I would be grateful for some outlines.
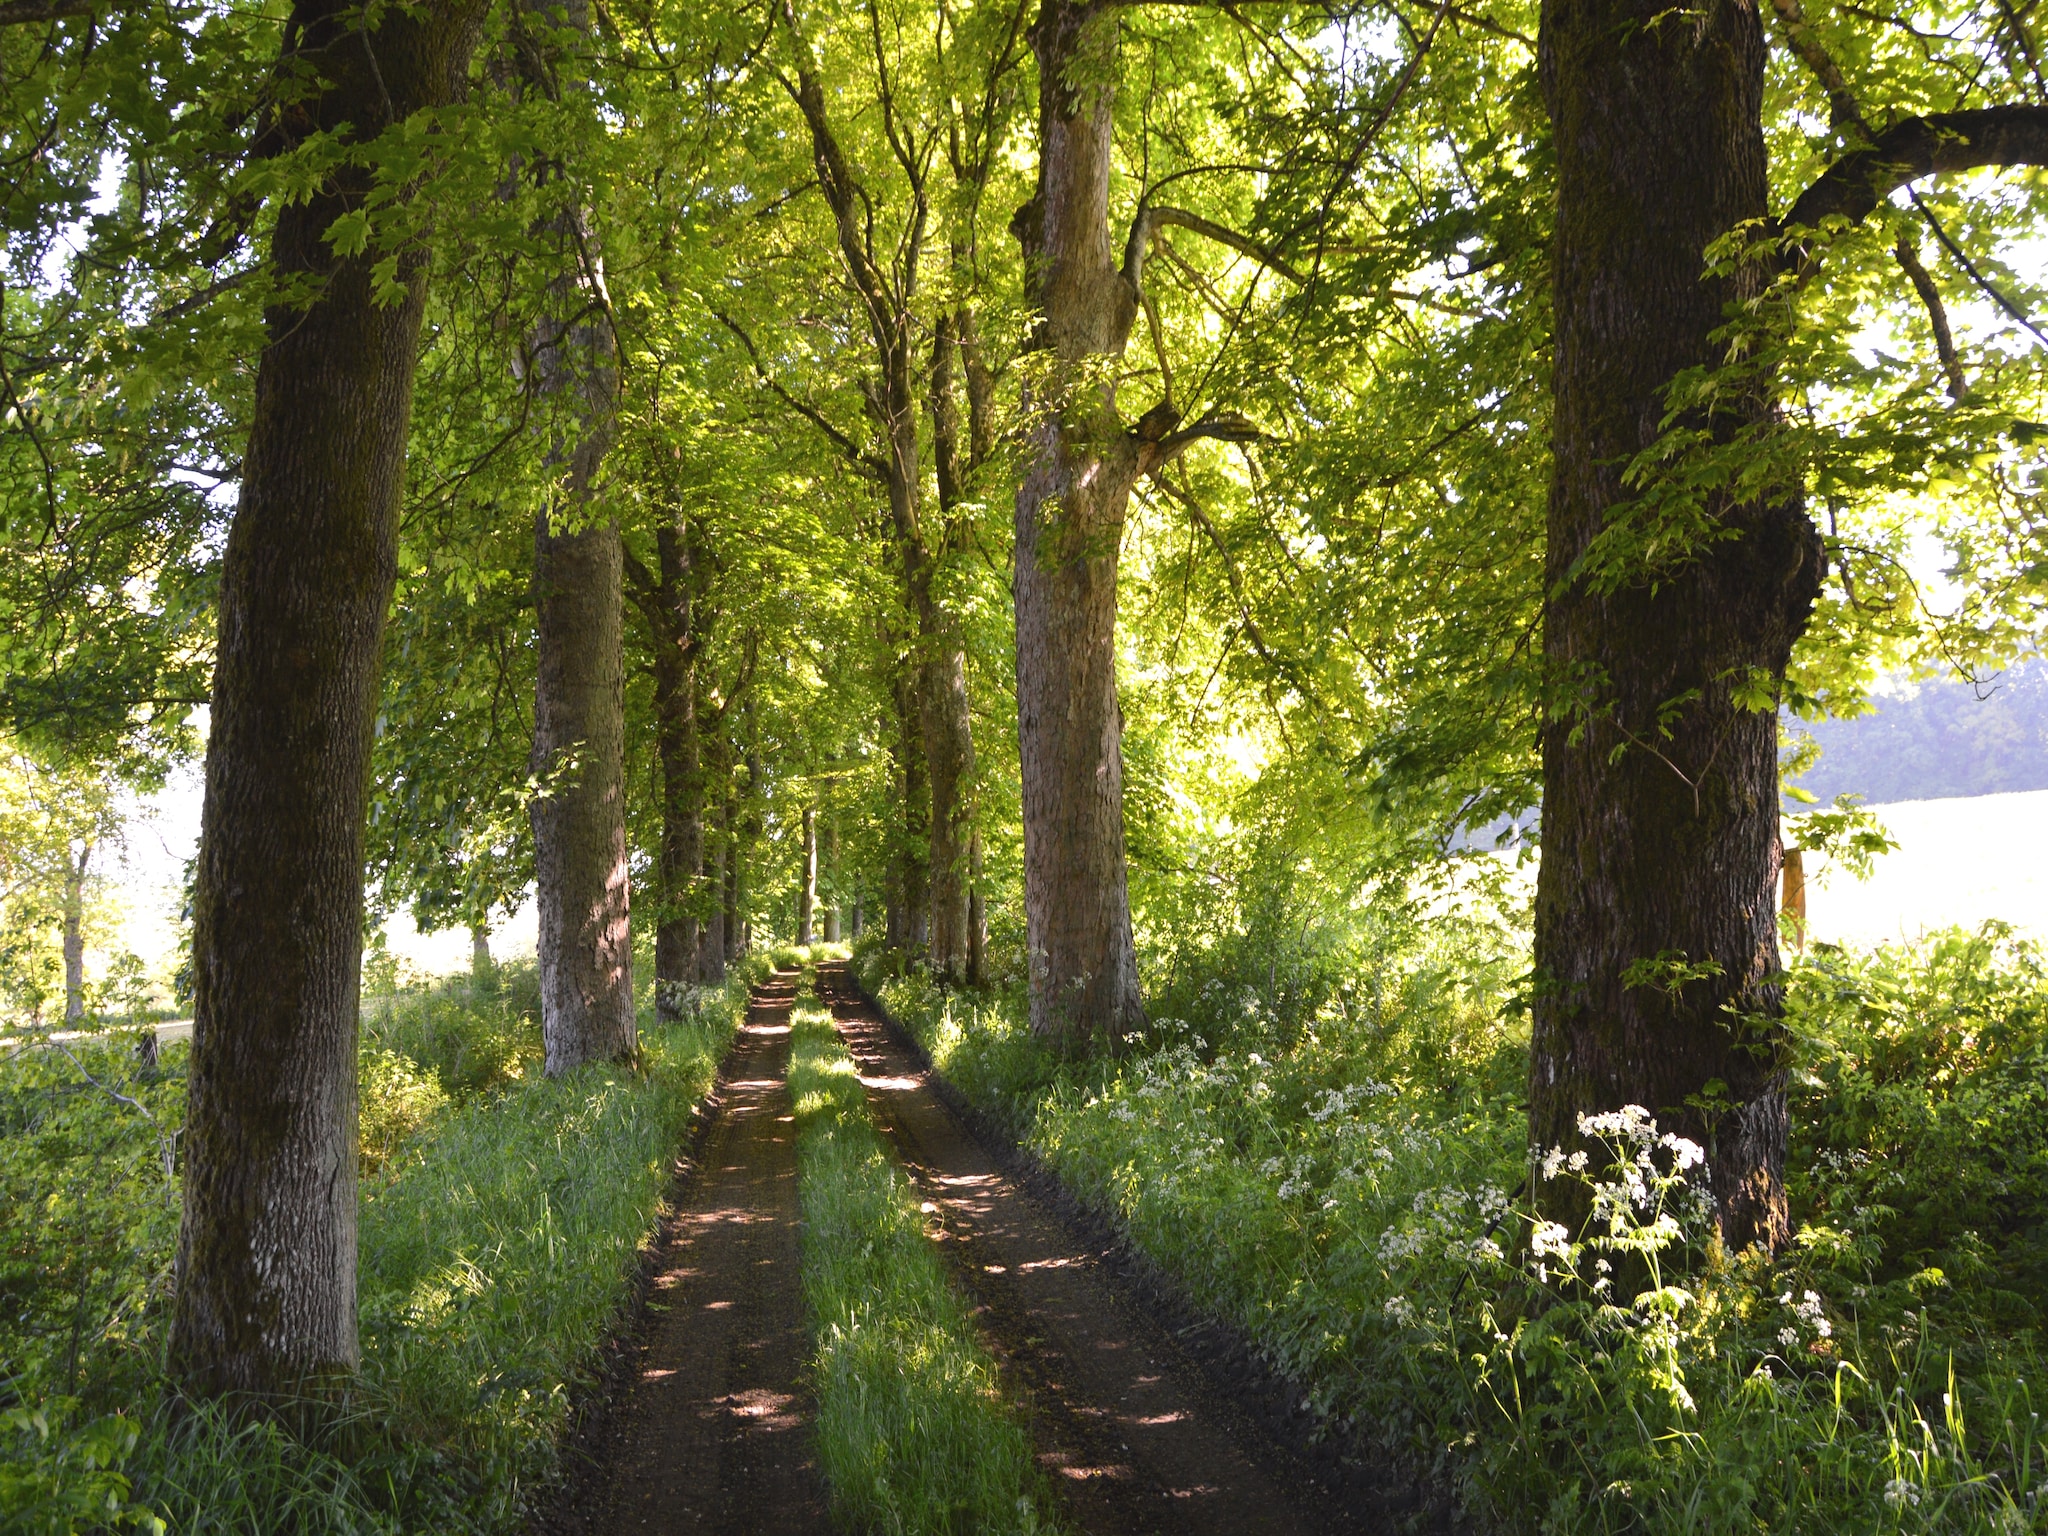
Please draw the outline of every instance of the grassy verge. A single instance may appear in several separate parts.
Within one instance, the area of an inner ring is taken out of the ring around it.
[[[759,963],[721,990],[701,996],[691,1021],[642,1027],[643,1070],[588,1069],[556,1082],[540,1077],[529,975],[511,967],[493,988],[446,985],[405,996],[366,1021],[361,1058],[364,1178],[360,1236],[363,1369],[347,1400],[302,1431],[168,1412],[158,1372],[179,1191],[160,1146],[182,1117],[186,1046],[173,1047],[147,1072],[117,1043],[67,1056],[38,1051],[0,1065],[0,1360],[0,1530],[44,1533],[164,1523],[184,1532],[494,1532],[515,1529],[552,1467],[574,1393],[589,1381],[667,1187],[673,1156],[734,1030]],[[114,1099],[109,1088],[139,1102],[149,1116]]]
[[[2048,1528],[2048,1431],[2032,1404],[2048,1279],[2048,959],[1994,930],[1868,956],[1821,954],[1794,969],[1788,1003],[1798,1043],[1791,1178],[1798,1241],[1778,1262],[1716,1255],[1683,1181],[1629,1173],[1673,1162],[1653,1126],[1618,1120],[1607,1132],[1614,1167],[1539,1164],[1536,1173],[1608,1185],[1615,1224],[1575,1234],[1536,1225],[1518,1191],[1528,1167],[1518,1104],[1527,1061],[1525,1029],[1457,944],[1387,954],[1343,1000],[1311,1018],[1278,1019],[1242,981],[1192,989],[1194,1018],[1156,1020],[1146,1045],[1118,1063],[1061,1063],[1029,1037],[1019,998],[947,996],[914,977],[882,982],[883,999],[969,1097],[1017,1129],[1078,1193],[1104,1209],[1203,1306],[1233,1321],[1300,1384],[1333,1430],[1367,1435],[1415,1475],[1448,1488],[1482,1526],[1529,1531],[2015,1532]],[[1648,1271],[1654,1283],[1617,1297],[1610,1277]]]
[[[797,1117],[804,1238],[803,1283],[815,1341],[814,1384],[819,1407],[819,1448],[835,1514],[849,1528],[916,1536],[944,1533],[1030,1533],[1050,1529],[1047,1498],[1025,1431],[1001,1396],[992,1362],[975,1339],[972,1322],[925,1233],[919,1199],[886,1151],[873,1125],[855,1068],[824,1010],[808,1002],[795,1010],[790,1082]]]

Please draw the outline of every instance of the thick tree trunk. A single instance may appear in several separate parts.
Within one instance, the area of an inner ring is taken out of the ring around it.
[[[887,937],[890,946],[912,955],[926,951],[929,931],[929,871],[930,805],[922,731],[921,676],[915,669],[901,668],[893,680],[892,694],[898,725],[895,757],[901,796],[902,821],[891,866]]]
[[[934,974],[955,982],[965,980],[969,969],[971,941],[968,844],[972,833],[972,783],[974,764],[964,653],[950,634],[941,629],[936,650],[926,662],[920,689],[931,812],[927,846],[929,877],[929,921],[928,958]]]
[[[987,943],[985,900],[982,888],[982,843],[979,828],[971,833],[969,847],[970,901],[969,918],[969,961],[967,978],[969,985],[979,988],[987,985],[986,947]]]
[[[837,876],[839,857],[839,840],[836,822],[828,821],[820,833],[820,866],[823,877],[821,898],[822,906],[822,936],[826,943],[838,942],[841,936]]]
[[[84,941],[83,937],[84,889],[93,845],[88,842],[83,844],[75,859],[67,857],[63,909],[62,955],[65,975],[65,1019],[70,1022],[84,1017]]]
[[[661,769],[662,823],[660,859],[661,906],[656,935],[656,990],[658,1015],[667,1020],[681,1017],[681,1000],[689,985],[701,979],[702,924],[696,907],[703,871],[703,778],[699,735],[697,661],[701,642],[694,625],[691,550],[686,529],[670,522],[656,529],[657,562],[656,585],[645,602],[654,648],[653,681],[658,755]]]
[[[716,985],[725,979],[730,943],[734,848],[732,798],[732,760],[729,745],[722,732],[707,739],[704,752],[706,799],[711,785],[720,785],[715,826],[707,831],[701,888],[707,913],[699,929],[694,971],[699,984]]]
[[[495,966],[489,943],[489,927],[482,923],[474,923],[470,929],[472,944],[472,978],[483,979],[495,974]]]
[[[752,934],[750,911],[754,897],[751,875],[754,857],[763,832],[761,801],[763,772],[758,750],[753,704],[749,696],[743,718],[746,742],[744,757],[747,784],[741,802],[735,809],[737,832],[732,847],[732,862],[728,874],[728,943],[730,956],[736,960],[751,950]]]
[[[932,596],[933,561],[920,544],[913,586],[924,658],[920,691],[932,810],[929,835],[930,905],[929,963],[935,975],[954,982],[965,981],[971,969],[971,886],[967,845],[972,834],[974,754],[964,651],[957,630]],[[957,346],[955,317],[943,313],[934,325],[933,359],[929,388],[936,485],[942,526],[950,526],[958,515],[963,468],[954,380]]]
[[[629,1061],[638,1050],[632,991],[627,851],[624,820],[621,550],[617,524],[603,523],[574,532],[551,533],[544,513],[536,533],[537,671],[534,765],[547,785],[533,802],[544,1060],[550,1076],[592,1061]],[[588,444],[579,450],[594,472],[597,452]]]
[[[271,242],[274,266],[318,281],[310,304],[269,314],[238,506],[224,555],[194,924],[194,1033],[183,1147],[183,1208],[169,1350],[170,1371],[190,1392],[288,1396],[356,1367],[356,1061],[365,801],[382,632],[395,577],[395,536],[424,289],[424,266],[408,259],[399,303],[378,303],[371,278],[374,253],[337,259],[325,232],[370,190],[366,172],[340,170],[308,201],[281,207]],[[362,132],[452,99],[461,88],[480,7],[471,0],[384,11],[366,36],[361,7],[303,2],[288,25],[284,70],[326,84],[293,110],[292,132],[354,124]]]
[[[813,943],[813,922],[817,893],[818,858],[815,810],[806,808],[801,815],[801,861],[797,913],[797,943],[805,947]]]
[[[1033,36],[1041,83],[1040,162],[1036,195],[1015,220],[1039,322],[1032,344],[1053,362],[1026,400],[1025,471],[1015,502],[1018,702],[1031,1026],[1069,1045],[1114,1048],[1143,1021],[1127,889],[1115,655],[1117,559],[1129,495],[1140,469],[1140,443],[1124,430],[1115,406],[1112,363],[1124,350],[1138,303],[1135,289],[1114,263],[1107,220],[1119,21],[1115,5],[1045,0]]]
[[[1818,588],[1823,551],[1797,503],[1711,507],[1732,539],[1708,544],[1679,569],[1602,584],[1571,572],[1628,492],[1619,477],[1637,453],[1659,437],[1664,387],[1680,369],[1715,360],[1710,335],[1757,278],[1702,278],[1708,242],[1766,211],[1765,153],[1759,120],[1765,47],[1754,5],[1738,0],[1679,15],[1642,0],[1548,0],[1542,17],[1541,74],[1555,132],[1559,192],[1555,257],[1554,475],[1548,515],[1546,654],[1552,674],[1575,693],[1544,727],[1543,855],[1536,907],[1536,995],[1529,1125],[1535,1148],[1578,1145],[1578,1116],[1635,1104],[1705,1148],[1723,1239],[1731,1249],[1788,1236],[1783,1170],[1787,1131],[1774,885],[1779,865],[1775,712],[1738,702],[1757,680],[1780,680]],[[1721,433],[1768,418],[1770,400],[1735,402],[1711,425]],[[1538,1191],[1563,1216],[1581,1215],[1561,1180]]]
[[[623,644],[623,553],[618,525],[593,511],[616,411],[617,360],[596,257],[597,242],[581,209],[570,205],[549,227],[559,272],[550,288],[550,313],[534,336],[533,384],[551,440],[547,463],[560,477],[558,498],[538,516],[536,532],[536,706],[533,763],[545,786],[533,802],[544,1062],[549,1076],[595,1061],[629,1061],[638,1053],[632,981],[624,791]],[[528,60],[530,86],[555,88],[541,64]],[[588,31],[587,11],[573,3],[566,14],[570,27]],[[552,180],[555,168],[542,163],[542,180]]]

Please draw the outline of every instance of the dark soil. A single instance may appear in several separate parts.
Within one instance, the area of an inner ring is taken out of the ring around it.
[[[809,1350],[799,1278],[797,1177],[793,1118],[786,1084],[790,1007],[799,978],[784,973],[755,990],[743,1028],[721,1073],[720,1097],[652,1268],[638,1335],[626,1343],[612,1392],[592,1417],[549,1529],[563,1533],[813,1533],[830,1529],[811,1437],[812,1408],[800,1385]]]
[[[1163,1320],[1174,1312],[1131,1282],[1129,1258],[1096,1224],[1071,1222],[1020,1177],[1014,1159],[991,1151],[941,1098],[943,1084],[913,1044],[864,998],[848,966],[821,966],[818,986],[860,1068],[877,1119],[944,1224],[942,1240],[979,1308],[979,1318],[1000,1358],[1025,1391],[1041,1461],[1081,1529],[1095,1533],[1297,1533],[1389,1530],[1400,1512],[1380,1485],[1366,1490],[1327,1461],[1280,1442],[1255,1416],[1269,1387],[1246,1359],[1222,1374],[1190,1355]]]

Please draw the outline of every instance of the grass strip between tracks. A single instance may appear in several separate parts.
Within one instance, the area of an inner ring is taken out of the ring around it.
[[[810,995],[795,1009],[789,1080],[798,1131],[804,1291],[813,1334],[819,1451],[836,1518],[850,1528],[920,1536],[924,1533],[1033,1533],[1054,1529],[1049,1491],[1034,1461],[1027,1431],[1001,1391],[994,1366],[925,1231],[927,1216],[914,1188],[889,1156],[872,1121],[854,1063],[824,1012]]]

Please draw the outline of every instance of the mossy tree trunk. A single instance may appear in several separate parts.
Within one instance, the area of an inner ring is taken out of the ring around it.
[[[1789,1236],[1783,1172],[1788,1126],[1774,884],[1779,870],[1776,714],[1770,703],[1824,574],[1822,546],[1797,497],[1708,507],[1724,538],[1702,545],[1678,570],[1599,581],[1574,569],[1626,499],[1623,469],[1660,435],[1667,385],[1680,370],[1717,361],[1712,334],[1765,277],[1759,269],[1703,277],[1707,244],[1767,210],[1761,111],[1765,46],[1756,7],[1734,0],[1679,14],[1643,0],[1548,0],[1541,19],[1540,66],[1556,147],[1554,471],[1548,514],[1546,657],[1558,690],[1544,733],[1543,855],[1536,906],[1536,998],[1528,1115],[1535,1147],[1579,1145],[1578,1116],[1636,1105],[1705,1148],[1722,1237],[1732,1249]],[[1775,403],[1763,388],[1704,423],[1723,436],[1769,418]],[[1583,1214],[1559,1183],[1537,1193],[1566,1217]]]
[[[661,798],[660,905],[655,944],[657,1011],[665,1020],[679,1017],[684,989],[702,979],[703,916],[700,911],[705,863],[704,809],[705,779],[699,716],[698,660],[703,646],[696,596],[697,556],[687,523],[680,516],[656,528],[656,568],[648,573],[628,554],[627,567],[634,596],[648,625],[652,654],[653,705]]]
[[[313,1390],[356,1367],[357,1014],[363,895],[364,814],[383,628],[395,580],[395,537],[426,275],[416,256],[400,264],[401,301],[376,301],[370,253],[340,258],[324,237],[337,218],[361,207],[372,186],[366,171],[336,170],[309,200],[279,208],[270,249],[275,269],[313,285],[308,298],[269,313],[238,503],[224,555],[193,929],[194,1031],[184,1137],[183,1207],[168,1354],[170,1372],[189,1392],[277,1399]],[[471,0],[365,14],[360,7],[301,0],[287,25],[279,78],[313,83],[279,120],[279,134],[377,128],[454,99],[461,90],[481,8]]]
[[[1116,5],[1045,0],[1032,34],[1041,86],[1038,187],[1014,225],[1023,246],[1028,294],[1040,318],[1032,346],[1050,361],[1025,403],[1024,474],[1015,500],[1016,661],[1031,1027],[1073,1045],[1114,1046],[1143,1019],[1128,897],[1122,804],[1121,716],[1117,696],[1115,640],[1118,553],[1130,493],[1141,471],[1140,446],[1118,417],[1113,379],[1137,310],[1137,291],[1113,258],[1108,220],[1120,15]]]
[[[592,1061],[628,1061],[638,1053],[632,979],[624,783],[623,644],[623,553],[619,526],[599,507],[600,475],[613,432],[618,384],[616,352],[594,230],[573,192],[564,189],[564,205],[549,223],[557,274],[549,290],[549,310],[532,337],[532,386],[550,442],[546,465],[556,475],[555,492],[536,520],[536,700],[533,766],[543,785],[529,809],[534,832],[543,1045],[546,1071],[553,1076]],[[553,43],[521,53],[528,88],[560,94]],[[569,37],[588,31],[588,12],[574,4],[565,13],[533,8],[543,25]],[[535,167],[541,183],[561,186],[562,167],[546,160]]]

